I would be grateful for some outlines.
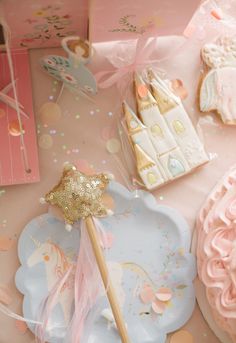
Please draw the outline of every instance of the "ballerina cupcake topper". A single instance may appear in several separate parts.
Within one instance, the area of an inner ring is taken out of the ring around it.
[[[41,60],[41,64],[44,70],[50,75],[59,81],[61,81],[63,87],[66,86],[70,90],[85,96],[91,100],[90,95],[96,94],[97,90],[96,80],[93,75],[85,65],[89,62],[92,54],[92,49],[90,44],[87,40],[83,40],[77,36],[70,36],[64,38],[61,43],[63,48],[67,53],[69,57],[65,57],[57,55],[50,55],[44,56]]]

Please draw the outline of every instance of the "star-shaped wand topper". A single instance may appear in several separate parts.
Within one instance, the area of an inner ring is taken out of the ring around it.
[[[85,219],[89,216],[100,217],[107,216],[109,212],[102,202],[102,197],[109,183],[109,175],[103,174],[91,175],[93,176],[86,175],[77,170],[75,166],[70,164],[66,164],[63,171],[63,174],[59,182],[51,191],[47,193],[44,199],[47,202],[60,208],[66,221],[66,227],[69,231],[73,224],[80,219]]]
[[[80,219],[85,220],[86,227],[96,260],[106,292],[121,339],[122,343],[130,343],[126,325],[124,320],[116,293],[110,277],[101,245],[101,241],[94,223],[93,216],[102,217],[109,214],[109,212],[103,204],[102,201],[102,197],[109,183],[110,178],[109,174],[100,174],[89,176],[84,174],[77,170],[75,166],[68,164],[64,167],[63,174],[59,182],[42,200],[58,207],[62,210],[66,223],[66,229],[71,230],[74,223]]]

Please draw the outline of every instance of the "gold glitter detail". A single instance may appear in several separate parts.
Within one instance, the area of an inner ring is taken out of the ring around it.
[[[167,94],[162,88],[163,87],[157,87],[159,86],[155,81],[155,85],[154,82],[151,85],[153,94],[157,102],[159,109],[162,114],[164,114],[177,106],[177,105],[176,101]]]
[[[58,207],[62,210],[66,223],[72,224],[82,218],[83,219],[91,215],[99,217],[107,215],[107,211],[102,202],[102,197],[106,188],[107,188],[109,182],[108,178],[105,174],[101,174],[89,176],[84,174],[77,170],[75,166],[69,165],[64,168],[62,177],[58,184],[51,191],[46,194],[45,199],[47,202]]]
[[[128,129],[129,134],[131,134],[131,135],[139,132],[146,128],[141,122],[126,102],[123,102],[123,110],[125,117]]]
[[[150,82],[154,79],[156,79],[156,76],[154,72],[150,67],[147,72],[147,75]]]
[[[139,113],[140,113],[144,110],[148,109],[154,106],[157,106],[157,102],[156,101],[149,90],[147,92],[147,96],[142,98],[139,94],[138,91],[139,86],[141,85],[145,85],[145,83],[139,74],[135,73],[134,82],[135,86],[135,90],[138,107]]]
[[[142,172],[143,170],[151,168],[155,166],[155,162],[146,154],[138,144],[134,144],[134,149],[136,157],[137,164],[137,168],[139,172]]]

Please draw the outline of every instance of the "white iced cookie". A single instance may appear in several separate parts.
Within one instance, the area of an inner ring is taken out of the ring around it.
[[[202,112],[215,111],[220,114],[222,120],[225,124],[232,125],[236,125],[236,87],[235,83],[236,71],[236,36],[231,37],[223,37],[217,40],[215,43],[207,44],[203,47],[201,52],[202,58],[205,63],[210,69],[203,79],[200,89],[200,109]]]
[[[197,167],[207,162],[208,157],[193,125],[178,96],[174,95],[166,83],[153,73],[150,77],[152,93],[139,75],[135,76],[136,99],[141,120],[124,101],[123,108],[128,132],[136,160],[136,165],[138,173],[143,183],[148,190],[153,190],[168,182],[172,181],[188,173]]]

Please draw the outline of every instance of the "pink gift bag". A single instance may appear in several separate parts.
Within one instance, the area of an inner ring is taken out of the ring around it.
[[[14,67],[15,81],[21,113],[21,120],[23,128],[23,134],[21,135],[20,125],[18,119],[16,109],[14,108],[15,104],[7,56],[4,52],[0,53],[0,138],[0,186],[5,185],[29,183],[39,181],[39,175],[38,156],[35,123],[33,109],[31,80],[28,53],[26,49],[12,52],[12,59]],[[2,100],[6,100],[8,104]]]

